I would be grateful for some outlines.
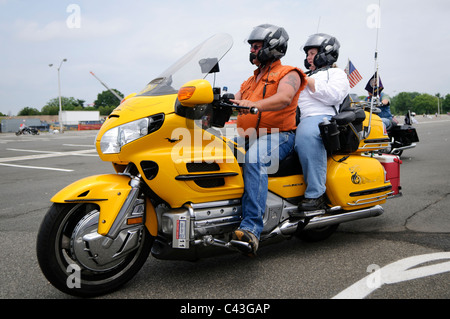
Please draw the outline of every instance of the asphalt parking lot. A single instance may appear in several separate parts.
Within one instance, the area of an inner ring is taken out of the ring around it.
[[[383,216],[341,225],[337,233],[325,242],[307,244],[296,239],[261,248],[257,259],[249,259],[237,254],[204,259],[197,262],[163,261],[150,257],[138,275],[122,289],[102,298],[201,299],[257,298],[270,299],[326,299],[338,297],[385,299],[450,299],[450,219],[448,211],[450,204],[450,140],[450,123],[447,119],[429,120],[418,123],[417,128],[421,141],[415,149],[405,151],[401,168],[403,196],[386,202]],[[112,165],[99,160],[94,147],[95,130],[57,134],[43,133],[38,136],[16,136],[12,134],[0,134],[0,243],[0,299],[29,298],[37,299],[58,298],[69,298],[48,284],[37,265],[35,250],[35,241],[40,222],[50,206],[50,197],[67,184],[86,176],[114,172]],[[388,272],[397,271],[394,278],[367,292],[367,277],[372,271],[370,267]],[[366,279],[365,290],[357,284]],[[236,292],[236,282],[241,288]]]

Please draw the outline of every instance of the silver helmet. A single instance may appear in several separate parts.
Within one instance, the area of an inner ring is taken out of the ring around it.
[[[340,43],[336,38],[327,34],[322,33],[318,33],[310,36],[303,47],[303,49],[307,55],[308,50],[312,48],[317,48],[318,52],[314,59],[314,64],[317,69],[321,68],[325,66],[330,66],[337,61],[339,54]],[[311,66],[305,58],[305,67],[309,69]]]
[[[284,28],[269,24],[261,24],[253,29],[248,39],[248,43],[252,44],[257,41],[263,41],[263,46],[259,51],[256,57],[259,60],[263,65],[270,61],[275,61],[280,59],[286,54],[289,37],[287,33]],[[250,60],[251,62],[255,56],[251,53]]]

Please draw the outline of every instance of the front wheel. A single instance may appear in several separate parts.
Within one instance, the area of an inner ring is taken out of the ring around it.
[[[145,262],[150,252],[154,239],[149,233],[145,226],[141,225],[123,232],[115,240],[111,240],[97,233],[98,219],[99,215],[98,206],[87,203],[81,204],[53,204],[46,215],[40,227],[37,239],[37,256],[40,268],[51,284],[61,291],[75,296],[92,297],[112,292],[127,282],[138,272]]]

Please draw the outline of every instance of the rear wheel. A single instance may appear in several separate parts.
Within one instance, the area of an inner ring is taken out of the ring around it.
[[[122,231],[114,241],[97,233],[99,211],[97,205],[86,203],[81,204],[53,204],[46,215],[41,225],[37,239],[37,258],[42,271],[51,284],[63,292],[77,296],[90,297],[112,292],[130,280],[140,269],[147,259],[154,239],[149,233],[145,226],[141,225]]]

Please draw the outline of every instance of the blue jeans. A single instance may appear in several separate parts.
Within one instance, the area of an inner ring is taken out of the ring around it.
[[[382,121],[385,126],[386,130],[390,130],[392,126],[392,120],[388,118],[381,118]]]
[[[318,125],[322,122],[324,117],[331,118],[331,116],[321,115],[317,116],[313,116],[301,119],[300,123],[297,128],[295,142],[295,149],[298,154],[302,168],[305,182],[307,186],[305,192],[305,198],[313,199],[322,196],[326,191],[327,157],[327,153],[323,143]]]
[[[288,156],[293,150],[296,135],[292,132],[281,132],[262,136],[253,141],[245,155],[245,162],[243,166],[244,192],[242,199],[242,220],[240,225],[240,229],[249,231],[259,238],[263,228],[263,219],[265,211],[268,189],[268,174],[275,173],[279,166],[279,162]]]

